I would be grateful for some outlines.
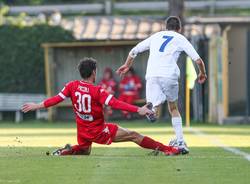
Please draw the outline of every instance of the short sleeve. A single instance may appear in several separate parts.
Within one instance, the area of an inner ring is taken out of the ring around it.
[[[194,48],[190,42],[184,37],[183,37],[181,42],[180,44],[183,51],[185,51],[186,54],[194,61],[198,60],[200,57],[199,55]]]
[[[70,97],[71,93],[70,93],[72,85],[72,82],[69,82],[69,84],[68,82],[60,92],[58,95],[64,99],[68,97]]]
[[[100,90],[99,93],[99,102],[102,104],[108,105],[113,96],[114,95],[110,94],[103,89],[101,88],[98,90]]]

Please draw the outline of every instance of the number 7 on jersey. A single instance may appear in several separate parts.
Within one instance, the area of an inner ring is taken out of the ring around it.
[[[166,46],[173,38],[173,36],[163,36],[162,38],[166,39],[162,44],[159,50],[160,52],[164,52]]]

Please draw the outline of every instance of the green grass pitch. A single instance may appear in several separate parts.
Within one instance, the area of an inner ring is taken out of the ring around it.
[[[25,122],[20,124],[8,123],[0,123],[0,184],[16,183],[19,184],[201,184],[250,184],[250,162],[243,156],[227,151],[217,145],[221,145],[243,151],[246,155],[250,155],[250,126],[245,125],[233,126],[197,125],[192,126],[192,130],[185,128],[185,138],[190,148],[190,155],[167,157],[162,155],[158,156],[148,156],[149,150],[144,150],[131,143],[114,143],[110,146],[95,145],[94,143],[91,156],[72,156],[60,157],[46,156],[46,151],[50,151],[67,143],[76,144],[76,132],[74,123],[53,123],[31,122]],[[167,143],[173,136],[173,131],[169,123],[158,123],[152,124],[141,121],[123,122],[119,124],[124,127],[135,130],[141,133],[152,137],[157,140]],[[202,132],[202,134],[195,134],[196,131]]]

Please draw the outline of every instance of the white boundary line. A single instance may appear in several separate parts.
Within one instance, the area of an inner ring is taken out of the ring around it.
[[[211,138],[208,134],[205,133],[200,130],[192,128],[188,128],[190,129],[188,130],[196,135],[208,138],[209,139],[211,143],[223,149],[236,155],[239,155],[243,157],[248,161],[250,161],[250,154],[249,154],[238,149],[227,146],[224,144],[218,139],[214,137]]]

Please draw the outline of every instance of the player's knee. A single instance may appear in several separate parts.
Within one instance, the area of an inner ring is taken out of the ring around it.
[[[169,105],[169,111],[171,115],[175,115],[179,113],[178,108],[176,104],[173,104]]]
[[[171,114],[174,110],[176,110],[176,106],[174,105],[169,105],[169,110]]]
[[[139,142],[138,141],[140,137],[140,134],[138,132],[134,131],[130,131],[129,135],[131,136],[129,136],[131,141],[135,142]]]

